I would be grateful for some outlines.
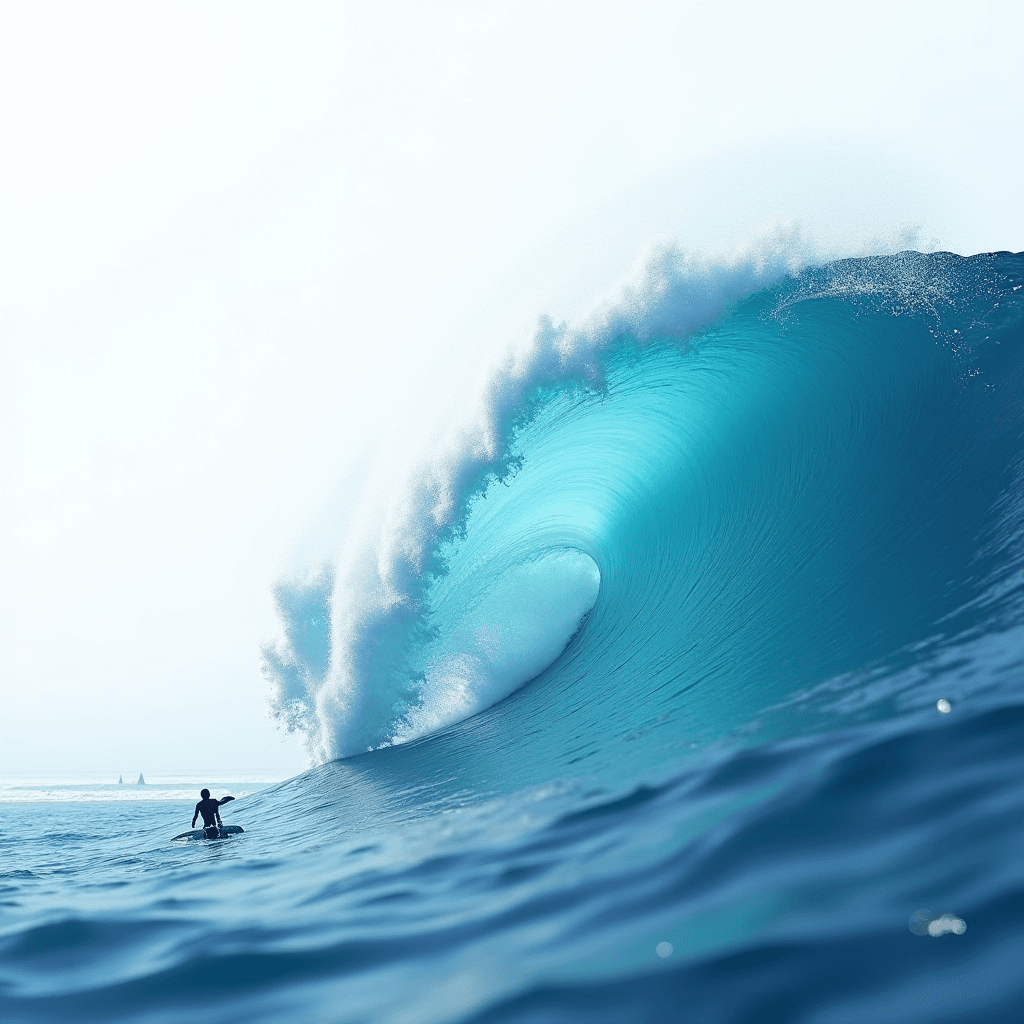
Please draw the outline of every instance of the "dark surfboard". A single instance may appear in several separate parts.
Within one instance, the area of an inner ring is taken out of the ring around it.
[[[172,841],[179,840],[193,840],[226,838],[232,835],[244,833],[243,827],[233,825],[220,826],[211,826],[201,829],[190,830],[173,837]]]

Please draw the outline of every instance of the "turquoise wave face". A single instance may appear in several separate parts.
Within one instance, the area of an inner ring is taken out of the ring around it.
[[[918,677],[971,634],[992,630],[1018,607],[1021,580],[1007,551],[1019,547],[1018,507],[1006,505],[1019,482],[1021,448],[1019,259],[1008,257],[957,258],[942,255],[836,266],[791,280],[742,302],[716,324],[683,342],[639,346],[624,336],[608,360],[601,389],[567,385],[534,393],[510,444],[515,470],[473,499],[461,535],[437,546],[440,570],[425,587],[424,621],[432,632],[457,633],[484,580],[559,550],[583,551],[600,570],[600,591],[590,613],[563,653],[502,705],[457,728],[462,749],[472,733],[508,771],[526,745],[532,752],[520,782],[571,774],[621,774],[628,763],[643,771],[727,736],[774,737],[888,713],[919,696]],[[487,626],[499,633],[506,626],[499,613]]]
[[[969,634],[988,632],[1015,610],[1021,594],[1009,552],[1019,547],[1017,493],[1021,454],[1019,257],[904,256],[847,262],[800,274],[742,300],[711,326],[680,339],[619,334],[604,354],[600,383],[566,380],[535,386],[508,418],[499,469],[466,488],[454,526],[440,532],[412,600],[372,639],[360,707],[371,746],[408,742],[482,713],[456,728],[460,736],[480,729],[504,765],[533,736],[524,782],[563,774],[621,772],[627,762],[644,771],[728,736],[769,737],[823,728],[850,715],[887,715],[908,700],[912,671],[926,672]],[[330,577],[293,597],[292,633],[330,619]],[[311,675],[325,672],[331,637],[321,631],[303,667]],[[353,710],[325,703],[318,710],[327,727]]]

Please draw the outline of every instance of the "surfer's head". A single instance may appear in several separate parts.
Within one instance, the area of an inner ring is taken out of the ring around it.
[[[201,790],[201,797],[204,799],[210,799],[210,791],[205,788]]]

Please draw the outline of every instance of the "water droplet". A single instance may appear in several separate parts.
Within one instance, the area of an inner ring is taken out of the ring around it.
[[[951,710],[951,704],[946,698],[941,698],[937,701],[936,706],[937,710],[942,714],[948,714]]]
[[[666,941],[663,941],[658,943],[655,949],[657,955],[662,958],[667,958],[672,955],[674,950],[672,944]]]
[[[944,913],[939,917],[931,921],[928,926],[928,934],[935,938],[950,933],[961,935],[966,931],[966,922],[962,919],[951,913]]]
[[[914,934],[924,936],[938,937],[948,934],[963,935],[967,930],[966,921],[954,914],[947,912],[935,917],[930,911],[921,909],[914,913],[908,923],[909,930]]]

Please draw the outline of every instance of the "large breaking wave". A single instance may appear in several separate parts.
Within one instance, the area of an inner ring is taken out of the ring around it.
[[[993,531],[985,516],[1013,464],[1019,416],[999,398],[999,335],[1018,315],[1019,262],[1002,255],[972,258],[911,253],[817,265],[798,235],[782,233],[728,259],[702,260],[669,246],[658,251],[580,327],[541,320],[535,334],[497,363],[446,436],[432,439],[430,454],[385,481],[337,557],[312,576],[277,588],[282,634],[263,651],[272,714],[304,736],[311,761],[320,762],[424,736],[483,711],[537,678],[556,718],[571,704],[580,730],[599,748],[613,731],[650,730],[681,715],[705,733],[749,727],[751,714],[863,672],[917,644],[914,660],[935,656],[963,608],[978,599],[984,555],[969,534]]]

